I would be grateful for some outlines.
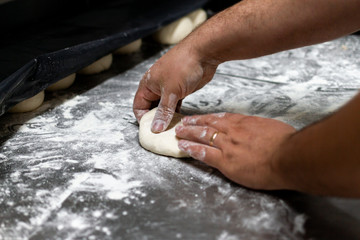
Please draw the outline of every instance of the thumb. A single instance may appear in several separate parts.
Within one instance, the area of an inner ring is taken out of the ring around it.
[[[179,100],[179,97],[175,94],[174,93],[166,94],[164,93],[161,97],[159,105],[152,123],[152,129],[151,127],[152,132],[157,133],[161,132],[167,129],[172,119]]]

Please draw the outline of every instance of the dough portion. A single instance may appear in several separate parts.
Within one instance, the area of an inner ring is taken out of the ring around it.
[[[45,96],[44,91],[42,91],[36,95],[17,104],[11,108],[8,112],[15,113],[19,113],[32,111],[38,108],[43,103],[44,99]]]
[[[99,59],[88,66],[80,70],[78,73],[81,74],[87,75],[96,74],[109,69],[111,66],[113,59],[112,53]]]
[[[74,73],[62,79],[46,88],[47,91],[53,91],[62,90],[67,88],[71,86],[74,82],[76,77],[76,73]]]
[[[115,54],[130,54],[139,51],[141,47],[142,43],[142,39],[139,39],[126,45],[120,48],[115,51]]]
[[[167,130],[163,132],[156,134],[151,131],[151,125],[156,112],[157,108],[155,108],[145,114],[141,119],[139,129],[139,140],[142,147],[150,151],[161,155],[170,156],[174,157],[179,158],[189,157],[189,155],[178,148],[178,139],[176,136],[175,130],[176,126],[181,125],[181,119],[183,115],[179,114],[180,113],[175,113],[173,118]]]
[[[197,9],[199,10],[196,10],[187,15],[188,18],[190,18],[193,24],[193,27],[194,29],[207,20],[207,15],[206,11],[202,9]]]
[[[163,44],[175,44],[179,42],[185,38],[188,34],[190,34],[193,29],[193,24],[189,17],[184,17],[168,25],[157,31],[154,35],[155,40]]]

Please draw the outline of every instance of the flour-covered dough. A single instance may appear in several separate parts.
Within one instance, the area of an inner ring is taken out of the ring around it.
[[[47,91],[54,91],[61,90],[65,89],[69,87],[74,83],[76,76],[76,74],[74,73],[60,80],[46,88]]]
[[[179,42],[185,38],[188,34],[190,34],[193,29],[193,24],[189,17],[184,17],[168,25],[157,31],[154,35],[155,40],[163,44],[175,44]]]
[[[81,70],[77,73],[87,75],[96,74],[109,69],[111,66],[113,59],[113,58],[112,54],[108,54],[110,55],[107,55],[94,62]]]
[[[21,102],[17,104],[8,111],[12,113],[16,113],[27,112],[32,111],[36,109],[43,103],[44,99],[44,91],[41,91],[41,92],[34,96]]]
[[[206,11],[202,9],[197,9],[199,10],[196,10],[187,15],[188,18],[190,18],[193,24],[193,28],[195,28],[199,26],[201,24],[207,20],[207,16]]]
[[[177,125],[181,124],[181,119],[183,115],[176,113],[175,114],[167,130],[163,132],[155,134],[151,130],[151,125],[156,112],[157,107],[148,112],[141,118],[139,130],[139,140],[142,147],[152,152],[162,155],[170,156],[178,158],[189,157],[189,155],[178,148],[178,138],[176,137],[175,128]]]
[[[115,54],[130,54],[139,51],[141,47],[142,43],[142,39],[138,39],[138,40],[132,42],[120,48],[115,51]]]

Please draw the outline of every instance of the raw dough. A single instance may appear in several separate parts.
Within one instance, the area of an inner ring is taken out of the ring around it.
[[[120,48],[115,51],[115,54],[130,54],[139,51],[142,44],[142,39],[139,39],[126,45]]]
[[[111,66],[113,59],[113,58],[112,54],[108,54],[110,55],[107,55],[94,62],[88,66],[80,70],[78,73],[81,74],[87,75],[96,74],[109,69]]]
[[[28,112],[34,110],[40,106],[43,103],[45,94],[44,95],[44,90],[36,95],[17,104],[9,110],[9,112],[14,113]]]
[[[47,91],[54,91],[61,90],[65,89],[69,87],[74,83],[76,76],[76,74],[74,73],[62,79],[46,88]]]
[[[162,155],[170,156],[178,158],[189,157],[189,155],[178,148],[178,138],[176,137],[175,128],[177,125],[181,124],[181,119],[183,115],[176,112],[167,130],[163,132],[156,134],[151,131],[151,125],[156,112],[157,108],[155,108],[145,114],[141,119],[139,129],[139,140],[142,147],[152,152]]]
[[[193,27],[194,29],[207,20],[207,16],[206,11],[202,9],[197,9],[199,10],[196,10],[187,15],[188,18],[190,18],[193,24]]]
[[[154,38],[159,42],[163,44],[175,44],[179,42],[185,38],[193,29],[193,24],[189,17],[184,17],[166,26],[159,30],[154,34]]]

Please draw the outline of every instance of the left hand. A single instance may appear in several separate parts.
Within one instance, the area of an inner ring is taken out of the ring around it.
[[[134,98],[133,109],[135,116],[139,122],[143,115],[150,110],[153,105],[158,103],[158,108],[154,117],[151,130],[155,133],[163,132],[170,123],[176,110],[181,106],[181,102],[185,97],[201,88],[211,80],[219,63],[215,60],[207,57],[200,53],[194,46],[194,42],[198,38],[188,38],[175,46],[159,59],[156,62],[145,74],[140,82],[139,86]]]
[[[180,149],[186,152],[192,157],[218,169],[227,177],[235,182],[247,187],[266,190],[285,189],[287,188],[286,182],[282,180],[273,163],[276,152],[281,150],[282,145],[296,130],[291,126],[277,120],[239,114],[223,113],[193,116],[187,116],[182,119],[183,126],[179,125],[176,129],[176,135],[181,139],[178,144]]]

